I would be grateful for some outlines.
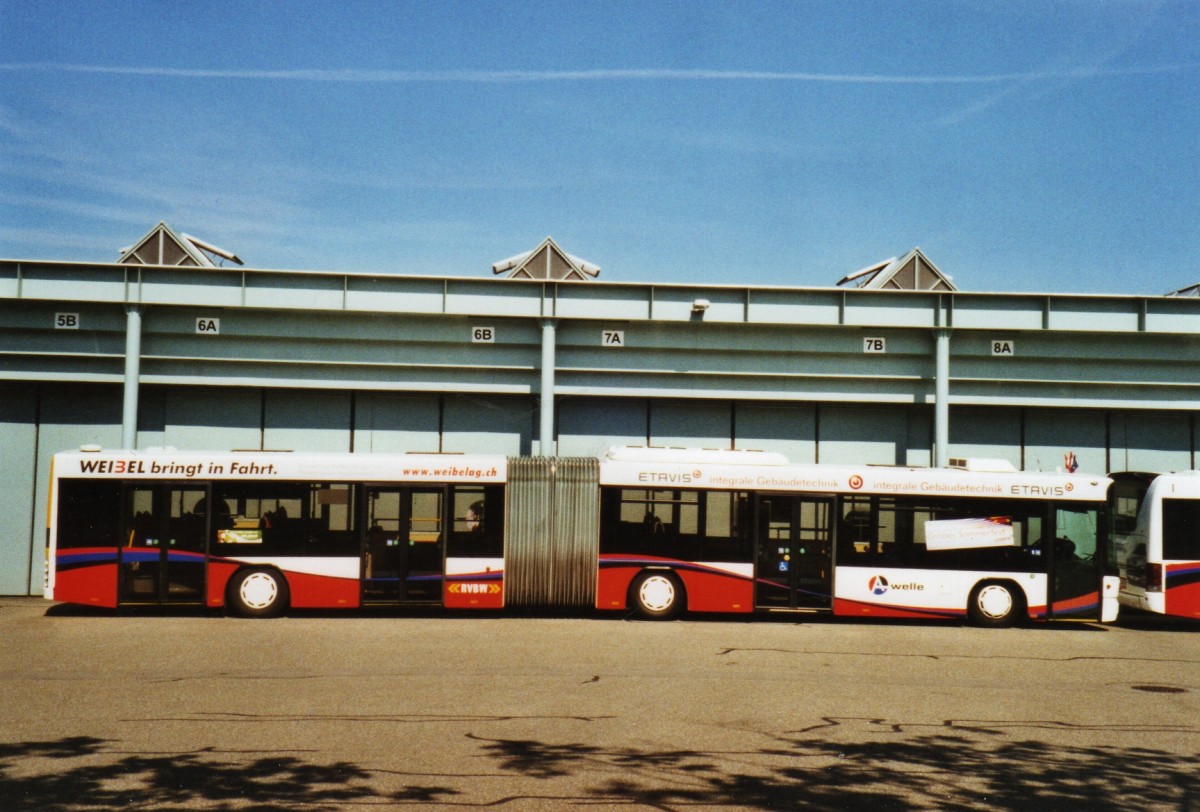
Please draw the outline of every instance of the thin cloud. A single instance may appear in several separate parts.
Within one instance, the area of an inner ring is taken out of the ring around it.
[[[453,70],[419,71],[340,69],[267,70],[116,66],[47,62],[29,63],[0,63],[0,70],[11,72],[53,72],[170,78],[363,83],[497,83],[636,81],[735,81],[907,85],[971,85],[1052,80],[1097,78],[1172,73],[1195,69],[1200,63],[1185,63],[1145,67],[1107,68],[1088,67],[1046,71],[967,75],[918,75],[850,74],[776,71],[685,69],[608,69],[545,71],[517,70]]]

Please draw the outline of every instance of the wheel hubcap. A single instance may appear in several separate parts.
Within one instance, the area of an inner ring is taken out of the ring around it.
[[[639,589],[639,598],[643,606],[650,611],[660,612],[669,609],[675,601],[675,588],[670,579],[660,576],[653,576],[643,581]]]
[[[1012,596],[1008,589],[998,585],[990,585],[983,588],[980,592],[977,599],[977,605],[980,611],[986,616],[993,619],[999,619],[1008,615],[1012,610],[1014,604]]]
[[[263,609],[272,605],[278,596],[278,585],[273,577],[265,573],[253,573],[243,580],[239,590],[240,597],[246,606],[255,609]]]

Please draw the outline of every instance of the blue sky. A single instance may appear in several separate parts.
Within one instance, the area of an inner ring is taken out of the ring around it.
[[[918,246],[964,290],[1159,294],[1200,280],[1200,2],[646,2],[75,2],[0,0],[0,257],[106,262],[160,220],[237,253],[252,267],[489,276],[491,264],[553,237],[565,250],[603,266],[600,280],[824,286],[857,269]]]

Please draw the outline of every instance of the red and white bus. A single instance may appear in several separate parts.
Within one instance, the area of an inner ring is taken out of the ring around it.
[[[1121,581],[1120,604],[1155,613],[1188,618],[1200,618],[1200,470],[1157,475],[1139,472],[1114,473],[1112,495],[1116,547]]]
[[[1106,478],[1080,475],[859,466],[792,465],[776,453],[674,449],[614,449],[604,458],[506,458],[490,456],[85,451],[55,455],[49,503],[47,599],[100,606],[188,603],[265,616],[285,609],[423,603],[465,608],[539,606],[633,610],[646,617],[671,617],[680,613],[813,609],[851,616],[965,618],[984,625],[1004,625],[1022,618],[1115,620],[1117,582],[1108,549]]]
[[[80,452],[55,455],[49,503],[48,567],[45,596],[58,601],[106,607],[142,604],[197,604],[229,608],[243,615],[273,615],[288,607],[358,607],[366,604],[433,603],[464,607],[501,607],[505,458],[480,456],[174,452]]]
[[[611,451],[599,470],[602,489],[598,607],[615,609],[631,604],[646,616],[669,616],[681,610],[742,612],[778,609],[829,609],[836,615],[921,618],[967,618],[980,625],[1004,626],[1024,618],[1115,621],[1118,580],[1108,551],[1107,477],[1017,472],[1007,463],[971,462],[968,467],[1008,468],[991,471],[862,466],[790,465],[779,454],[626,449]]]

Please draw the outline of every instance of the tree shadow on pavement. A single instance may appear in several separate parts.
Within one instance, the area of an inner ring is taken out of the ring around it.
[[[293,756],[256,758],[246,762],[225,760],[222,754],[201,750],[196,752],[143,754],[118,752],[109,741],[87,737],[72,737],[56,741],[0,744],[0,810],[96,810],[141,808],[163,810],[203,808],[208,809],[284,810],[289,809],[337,810],[349,803],[375,797],[374,791],[365,783],[371,774],[344,761],[323,765],[307,763]]]
[[[56,741],[0,744],[0,809],[77,811],[139,808],[159,810],[336,810],[352,807],[509,807],[597,804],[673,810],[698,806],[749,809],[873,810],[1076,809],[1103,810],[1200,809],[1200,786],[1195,753],[1185,755],[1141,747],[1063,745],[1028,739],[1010,740],[1011,729],[947,725],[944,732],[918,733],[870,719],[864,729],[829,719],[826,724],[772,740],[766,746],[734,751],[617,747],[464,734],[491,770],[467,774],[439,773],[436,783],[421,784],[422,775],[389,765],[385,768],[341,762],[319,763],[296,754],[270,755],[202,750],[178,753],[130,753],[119,742],[79,736]],[[1034,723],[1031,729],[1065,729],[1053,723]]]
[[[1200,780],[1195,757],[1142,748],[1053,745],[1038,741],[1001,742],[992,746],[977,734],[926,735],[900,740],[842,743],[806,738],[780,741],[779,746],[746,752],[652,752],[498,739],[483,742],[484,749],[505,769],[543,778],[559,775],[614,773],[589,789],[591,802],[621,800],[660,809],[715,805],[748,809],[869,810],[967,810],[980,809],[1117,810],[1176,809],[1200,811]]]

